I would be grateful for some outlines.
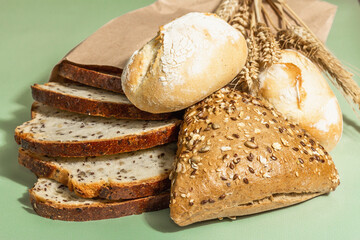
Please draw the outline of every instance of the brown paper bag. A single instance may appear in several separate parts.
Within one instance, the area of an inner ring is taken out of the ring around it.
[[[222,0],[159,0],[154,3],[146,7],[127,13],[108,22],[94,33],[69,52],[60,62],[67,61],[76,65],[80,65],[86,68],[96,69],[98,71],[109,69],[121,71],[129,58],[133,52],[141,47],[148,41],[155,36],[160,26],[165,24],[172,20],[189,12],[197,11],[200,12],[213,12]],[[306,23],[321,40],[325,42],[331,27],[336,11],[336,6],[325,2],[314,0],[304,0],[300,1],[294,0],[287,0],[290,6]],[[55,80],[58,76],[58,64],[53,70],[50,80]]]

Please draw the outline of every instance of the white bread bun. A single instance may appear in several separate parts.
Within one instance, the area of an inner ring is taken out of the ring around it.
[[[227,84],[237,75],[244,65],[247,57],[247,46],[244,37],[235,29],[214,14],[193,12],[185,15],[161,27],[157,36],[133,54],[123,72],[122,79],[122,87],[128,99],[139,109],[153,113],[160,113],[177,111],[188,107],[201,100]]]
[[[299,52],[292,50],[282,50],[279,62],[261,72],[259,76],[260,84],[260,94],[271,103],[290,120],[298,124],[312,135],[330,152],[340,140],[342,132],[342,113],[336,97],[330,88],[327,82],[315,64]]]

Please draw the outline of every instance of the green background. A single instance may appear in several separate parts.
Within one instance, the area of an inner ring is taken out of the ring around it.
[[[134,9],[150,4],[153,0],[106,1],[84,0],[80,1],[64,0],[60,1],[38,0],[29,1],[23,0],[0,0],[0,104],[1,108],[0,121],[0,239],[159,239],[313,239],[360,239],[360,158],[360,123],[342,97],[336,91],[344,116],[344,129],[341,141],[332,153],[341,178],[341,184],[335,192],[292,207],[246,217],[242,217],[235,221],[228,220],[199,223],[183,228],[177,227],[170,219],[168,210],[115,219],[80,223],[49,220],[36,215],[29,204],[27,189],[37,180],[29,171],[17,164],[17,146],[13,140],[14,128],[31,117],[29,111],[32,102],[30,84],[46,82],[53,66],[71,49],[81,41],[111,19]],[[357,0],[330,0],[339,6],[335,21],[327,43],[328,47],[345,63],[354,67],[360,68],[360,8]]]

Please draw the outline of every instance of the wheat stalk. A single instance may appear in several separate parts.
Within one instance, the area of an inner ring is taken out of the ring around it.
[[[275,38],[275,35],[271,32],[270,28],[263,23],[257,23],[256,27],[255,28],[255,34],[256,40],[258,44],[260,52],[259,56],[259,60],[260,68],[263,69],[270,67],[272,64],[277,62],[280,58],[280,48],[278,43]]]
[[[215,15],[216,13],[219,17],[228,22],[233,18],[235,14],[238,10],[239,6],[239,0],[222,0],[222,1],[219,5],[215,11]]]
[[[356,104],[356,109],[360,109],[360,89],[356,82],[352,79],[352,73],[348,72],[343,65],[326,47],[316,36],[305,23],[289,6],[284,0],[275,0],[302,26],[300,27],[294,26],[282,31],[278,33],[278,38],[285,47],[297,49],[307,56],[323,70],[327,74],[330,81],[337,87],[348,102],[353,107],[352,103]],[[360,118],[357,111],[353,108],[354,112],[356,113],[358,118]]]
[[[349,99],[359,107],[360,107],[360,89],[356,82],[352,78],[353,75],[347,71],[340,61],[322,44],[316,39],[313,36],[308,30],[302,27],[292,26],[291,28],[284,30],[278,32],[277,38],[281,44],[282,48],[288,48],[295,49],[301,52],[313,61],[322,70],[328,74],[329,78],[334,85],[338,88],[347,100]]]
[[[257,95],[259,88],[259,81],[258,77],[259,71],[259,49],[254,33],[254,26],[256,23],[255,16],[253,13],[253,9],[249,9],[249,14],[251,17],[249,25],[249,32],[248,36],[246,40],[248,49],[248,54],[246,62],[243,68],[237,76],[232,82],[235,88],[239,89],[239,90],[247,92],[253,95]]]
[[[238,89],[245,91],[253,95],[257,95],[259,88],[259,80],[258,76],[259,72],[259,65],[258,61],[259,57],[259,50],[253,33],[251,32],[248,37],[246,41],[247,41],[248,49],[248,54],[246,64],[236,78],[234,79],[236,88],[238,84]]]
[[[256,22],[252,7],[253,1],[249,0],[243,0],[240,5],[238,14],[237,12],[234,17],[230,24],[238,30],[244,35],[248,37],[246,40],[248,48],[248,54],[246,62],[244,66],[240,72],[233,80],[230,84],[233,88],[242,91],[247,92],[253,95],[257,95],[259,88],[258,73],[259,75],[259,66],[258,62],[259,58],[259,49],[255,38],[253,29]]]
[[[313,60],[315,53],[316,55],[320,48],[320,44],[310,35],[308,33],[305,29],[296,26],[292,26],[292,27],[282,30],[277,33],[277,39],[279,42],[282,49],[290,48],[291,49],[295,49],[302,52],[303,53],[308,57]]]
[[[259,82],[258,75],[260,70],[268,67],[279,60],[280,56],[280,48],[276,40],[269,27],[263,23],[259,23],[260,17],[261,1],[255,0],[252,2],[244,0],[239,7],[239,12],[234,17],[233,21],[229,22],[240,31],[245,33],[250,28],[247,40],[248,50],[248,55],[246,63],[242,70],[232,82],[232,85],[236,88],[248,92],[253,95],[257,95],[259,88]],[[250,4],[252,4],[251,11],[250,8]]]
[[[233,18],[230,20],[229,24],[232,25],[232,26],[243,34],[243,36],[247,36],[247,32],[250,28],[250,24],[251,16],[250,6],[251,2],[248,0],[244,0],[240,3],[238,11],[234,14]]]

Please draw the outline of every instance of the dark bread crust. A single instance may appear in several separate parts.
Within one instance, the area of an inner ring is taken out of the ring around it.
[[[41,160],[41,156],[20,148],[19,151],[18,160],[19,164],[27,168],[40,178],[50,178],[68,187],[70,191],[74,191],[79,196],[85,198],[93,198],[98,197],[111,200],[128,199],[132,199],[145,197],[159,194],[170,187],[170,181],[168,178],[169,173],[163,174],[149,179],[136,181],[125,183],[108,182],[102,183],[93,182],[95,183],[82,184],[73,179],[66,170],[53,164],[52,162]]]
[[[77,66],[69,62],[63,61],[58,67],[58,75],[64,78],[81,83],[87,85],[111,91],[120,93],[124,93],[122,89],[121,78],[121,73],[118,73],[115,75],[101,72],[85,68],[81,66]]]
[[[36,213],[40,216],[56,220],[71,221],[85,221],[115,218],[137,214],[150,211],[155,211],[168,208],[169,202],[169,192],[162,193],[158,195],[137,199],[118,202],[100,203],[97,204],[68,206],[64,205],[41,200],[36,195],[32,189],[29,190],[31,203]]]
[[[178,123],[155,130],[147,132],[141,135],[130,135],[118,138],[72,142],[48,141],[39,141],[33,138],[32,134],[28,133],[23,133],[17,129],[15,131],[15,141],[23,148],[39,154],[54,157],[81,157],[92,156],[111,155],[119,153],[130,152],[153,147],[176,141],[179,131],[180,119]],[[34,118],[36,114],[36,109],[38,106],[35,101],[32,107],[32,118]]]
[[[127,199],[132,199],[144,197],[158,194],[163,191],[170,188],[170,180],[168,179],[168,175],[164,175],[164,179],[157,181],[145,183],[133,183],[133,185],[129,184],[128,186],[114,185],[103,186],[100,191],[99,196],[101,198],[112,200]]]
[[[163,120],[172,118],[175,115],[171,113],[158,114],[154,114],[140,110],[131,104],[118,103],[112,102],[100,101],[89,99],[84,98],[52,91],[42,88],[41,85],[36,84],[31,86],[33,99],[37,101],[59,109],[88,115],[105,117],[110,118],[125,119],[158,120]]]

